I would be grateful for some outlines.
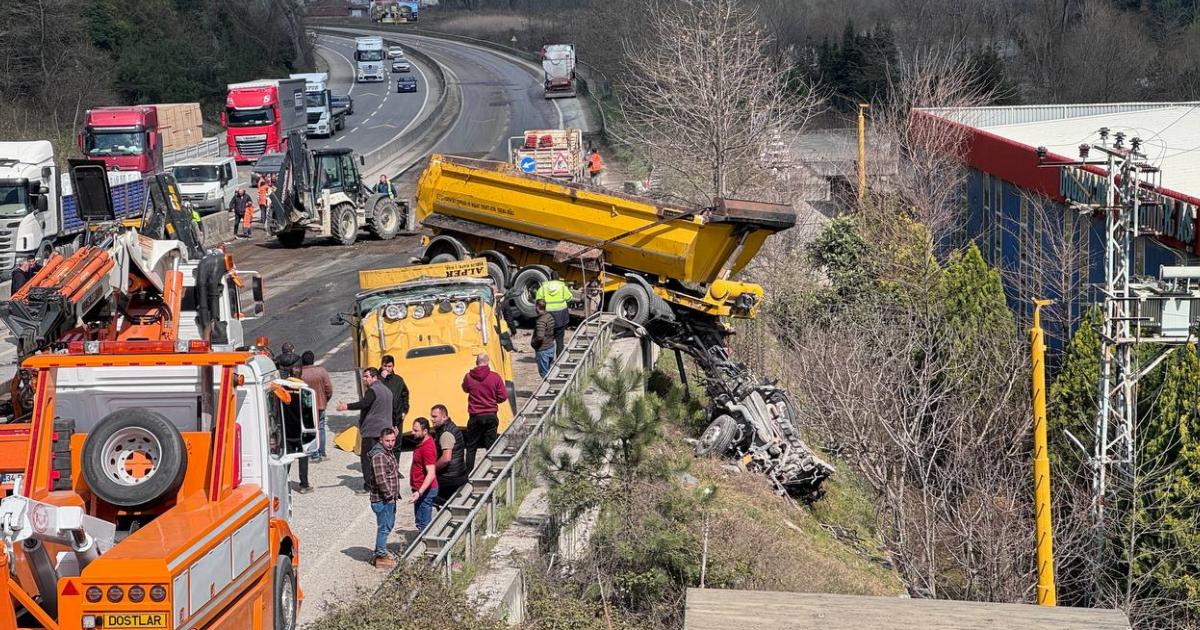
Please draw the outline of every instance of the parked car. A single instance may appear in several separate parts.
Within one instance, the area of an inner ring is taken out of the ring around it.
[[[279,174],[282,168],[286,155],[282,153],[269,153],[262,156],[253,166],[251,170],[251,179],[250,186],[253,187],[257,186],[259,178],[264,174]]]
[[[417,92],[418,85],[416,78],[410,75],[411,76],[402,76],[397,78],[397,93],[406,92]]]
[[[397,58],[392,61],[392,72],[406,73],[411,71],[411,65],[405,58]]]
[[[348,115],[353,115],[354,109],[353,98],[349,95],[333,95],[331,98],[331,106],[335,109],[344,109],[347,116]]]
[[[390,46],[387,50],[388,58],[393,59],[403,57],[403,49],[399,46]]]

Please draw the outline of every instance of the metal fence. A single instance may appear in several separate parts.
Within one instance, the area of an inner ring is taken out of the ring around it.
[[[207,138],[198,144],[163,153],[163,162],[166,167],[185,160],[206,157],[219,157],[225,153],[225,145],[223,134],[218,136]]]
[[[405,550],[401,557],[407,560],[426,559],[450,577],[455,559],[472,562],[479,551],[479,535],[495,535],[498,529],[498,511],[517,502],[519,482],[532,480],[536,473],[530,452],[533,444],[565,410],[564,399],[582,388],[585,376],[603,360],[604,352],[615,338],[632,335],[642,338],[644,357],[651,341],[640,326],[610,313],[597,313],[582,322],[545,378],[530,398],[526,400],[512,423],[471,472],[468,483],[458,490]]]

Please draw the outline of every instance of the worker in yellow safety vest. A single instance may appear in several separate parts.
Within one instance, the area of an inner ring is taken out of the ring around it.
[[[569,323],[570,316],[568,309],[569,302],[573,299],[573,295],[568,285],[559,278],[557,273],[552,271],[549,279],[541,284],[535,293],[535,300],[545,300],[547,312],[553,316],[555,323],[555,337],[557,353],[561,354],[564,348],[565,331]]]

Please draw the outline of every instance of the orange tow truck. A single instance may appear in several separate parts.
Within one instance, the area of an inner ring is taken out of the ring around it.
[[[283,379],[269,357],[260,351],[213,352],[205,340],[181,341],[76,341],[63,352],[32,355],[22,365],[34,374],[34,397],[25,471],[15,494],[0,501],[0,570],[0,630],[110,628],[294,629],[302,595],[298,588],[299,540],[289,526],[290,500],[286,467],[303,455],[316,438],[315,394],[300,381]],[[75,421],[68,455],[55,448],[53,425],[61,417]],[[56,457],[70,457],[71,486],[57,490],[52,474]]]

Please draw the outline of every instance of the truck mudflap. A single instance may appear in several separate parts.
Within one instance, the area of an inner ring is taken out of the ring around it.
[[[694,358],[704,374],[706,390],[710,400],[710,425],[696,443],[696,453],[700,455],[736,457],[746,469],[764,474],[777,492],[810,503],[823,497],[822,483],[834,474],[835,469],[804,442],[799,431],[795,404],[789,393],[774,382],[756,376],[743,364],[733,360],[725,344],[728,333],[718,319],[687,311],[674,312],[665,301],[651,293],[650,317],[644,326],[652,338],[661,347],[688,354]]]

